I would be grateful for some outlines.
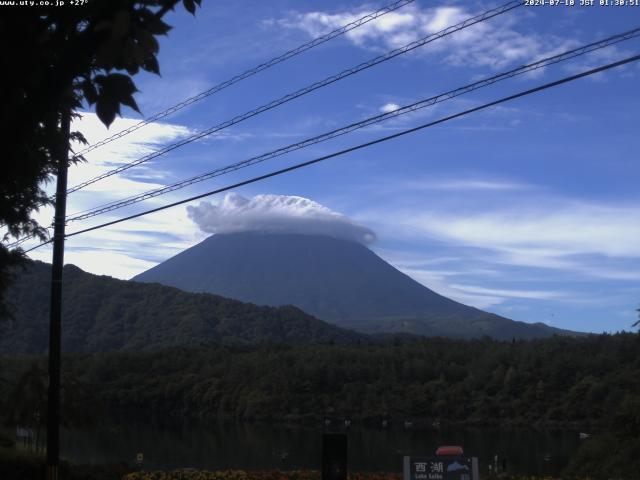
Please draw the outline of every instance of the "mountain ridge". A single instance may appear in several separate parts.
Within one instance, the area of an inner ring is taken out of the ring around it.
[[[317,319],[292,306],[274,307],[252,305],[210,294],[196,294],[161,285],[139,283],[90,274],[72,265],[65,265],[63,276],[63,352],[98,352],[128,350],[151,350],[164,347],[227,343],[237,344],[266,342],[289,343],[356,343],[366,340],[366,336],[340,328]],[[6,295],[12,317],[0,320],[0,354],[29,354],[46,352],[48,347],[48,332],[51,265],[33,260],[17,271]]]

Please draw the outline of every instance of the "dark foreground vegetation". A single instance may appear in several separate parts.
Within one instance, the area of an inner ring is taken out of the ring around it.
[[[148,352],[123,352],[72,355],[64,358],[63,365],[69,420],[80,417],[81,404],[98,402],[110,412],[149,412],[161,418],[183,421],[228,419],[281,421],[322,419],[326,417],[349,418],[357,423],[385,419],[419,419],[476,424],[567,426],[600,426],[607,416],[640,399],[640,337],[634,333],[573,338],[563,337],[525,342],[468,341],[445,339],[428,339],[372,345],[276,345],[179,347]],[[6,401],[4,411],[10,414],[44,395],[45,359],[41,357],[4,357],[0,362],[0,392]]]
[[[82,404],[90,404],[92,413],[97,402],[110,412],[149,412],[159,417],[182,421],[228,419],[284,421],[337,417],[366,422],[381,419],[421,419],[476,424],[568,426],[599,426],[611,414],[640,399],[640,337],[634,333],[573,338],[562,337],[528,342],[467,341],[444,339],[428,339],[384,345],[290,345],[216,346],[166,349],[141,353],[126,352],[67,356],[64,360],[66,403],[68,421],[83,420]],[[22,409],[36,409],[46,390],[45,359],[41,357],[5,357],[0,360],[0,391],[7,420],[18,420]]]
[[[525,342],[468,341],[445,339],[428,339],[372,345],[277,345],[182,347],[140,353],[124,352],[76,355],[64,357],[63,397],[65,424],[89,424],[100,410],[109,415],[147,415],[151,419],[170,421],[296,421],[321,422],[325,418],[350,418],[354,424],[389,420],[392,424],[409,419],[416,425],[433,422],[507,426],[578,427],[596,434],[584,443],[569,471],[574,474],[625,478],[624,473],[640,471],[640,339],[636,333],[575,338],[561,337]],[[5,357],[0,360],[0,396],[6,424],[33,424],[34,411],[44,412],[45,360],[40,357]]]
[[[0,480],[40,480],[46,478],[46,464],[44,456],[18,450],[14,448],[0,447]],[[132,467],[124,464],[112,465],[74,465],[67,462],[62,462],[59,470],[60,480],[118,480],[132,471]]]

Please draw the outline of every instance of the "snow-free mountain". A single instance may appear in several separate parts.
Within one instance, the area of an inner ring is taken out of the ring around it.
[[[541,323],[531,324],[515,321],[462,304],[440,295],[419,283],[390,265],[361,243],[320,235],[243,232],[212,235],[203,241],[133,278],[140,282],[155,282],[191,292],[205,292],[260,305],[278,306],[293,305],[318,318],[340,326],[366,332],[403,332],[430,336],[479,337],[487,335],[498,339],[533,338],[570,333]]]

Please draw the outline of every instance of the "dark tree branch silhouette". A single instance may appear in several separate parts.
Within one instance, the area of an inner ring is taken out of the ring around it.
[[[3,173],[0,177],[0,223],[6,231],[2,239],[5,243],[13,238],[29,236],[45,239],[48,233],[31,215],[41,207],[52,203],[42,187],[55,175],[57,167],[55,153],[66,137],[60,126],[63,113],[93,106],[102,123],[109,126],[120,112],[123,105],[139,112],[134,96],[137,90],[132,77],[141,70],[159,74],[158,54],[159,48],[157,37],[167,34],[172,28],[162,19],[180,0],[92,0],[81,6],[71,5],[55,7],[24,6],[4,7],[0,21],[0,69],[3,73],[2,112],[0,116],[0,127],[4,137],[2,156]],[[25,257],[21,250],[10,251],[5,244],[0,244],[0,316],[7,313],[3,298],[14,267],[22,263]],[[193,15],[202,0],[183,0],[183,7]],[[70,141],[86,142],[81,132],[71,132]],[[73,162],[82,161],[82,157],[74,157]]]

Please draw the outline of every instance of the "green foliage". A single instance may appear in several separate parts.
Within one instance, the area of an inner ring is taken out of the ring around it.
[[[195,294],[156,284],[130,282],[89,274],[69,264],[64,270],[62,347],[65,352],[91,352],[121,350],[144,350],[177,345],[198,345],[212,343],[251,343],[265,341],[294,342],[328,342],[341,343],[358,341],[366,336],[338,328],[316,319],[293,307],[261,307],[207,294]],[[39,262],[30,262],[27,268],[20,272],[8,293],[9,309],[14,319],[0,323],[0,353],[45,353],[48,347],[48,327],[50,265]]]
[[[412,418],[415,425],[432,422],[524,426],[579,426],[586,429],[616,429],[630,437],[638,434],[638,403],[640,397],[640,339],[635,333],[573,338],[559,337],[515,344],[483,340],[426,339],[395,344],[327,345],[268,345],[180,347],[149,352],[130,352],[77,355],[64,358],[65,378],[74,378],[101,398],[105,408],[113,413],[128,414],[139,412],[169,421],[234,419],[284,421],[310,419],[318,421],[325,417],[351,418],[356,422],[378,422],[385,417],[399,422]],[[6,359],[0,365],[0,372],[10,372],[25,367],[19,362]],[[618,412],[617,421],[611,418],[611,412]]]
[[[8,436],[5,436],[1,431],[0,434],[0,449],[9,449],[14,447],[15,443],[13,439]]]
[[[46,423],[46,397],[47,391],[46,380],[46,372],[34,361],[18,379],[13,389],[9,394],[4,407],[6,417],[5,420],[9,425],[18,425],[31,427],[34,431],[43,427]]]
[[[0,479],[5,480],[33,480],[46,478],[46,462],[44,456],[15,449],[6,449],[0,448]],[[59,473],[59,480],[116,480],[122,478],[132,470],[131,466],[121,464],[99,465],[74,465],[62,460]]]
[[[46,470],[44,457],[29,452],[19,451],[13,448],[8,449],[0,448],[0,478],[8,480],[23,480],[40,478],[44,478]]]
[[[63,113],[94,105],[99,118],[109,127],[122,105],[139,110],[132,94],[137,91],[130,77],[143,70],[159,74],[157,36],[166,35],[170,28],[162,19],[180,0],[91,0],[81,6],[10,8],[4,9],[0,21],[0,70],[7,73],[3,78],[3,112],[0,116],[0,129],[9,141],[3,143],[2,165],[3,173],[0,179],[0,223],[8,229],[4,240],[30,235],[45,238],[46,232],[30,215],[39,206],[51,203],[42,187],[57,171],[58,160],[63,156],[68,139],[59,126]],[[0,297],[6,289],[8,269],[20,259],[18,254],[10,255],[4,245],[0,245]],[[185,8],[193,14],[200,0],[184,1]],[[73,132],[70,138],[83,142],[84,138],[80,132]]]
[[[71,398],[91,406],[94,416],[106,419],[117,417],[157,420],[165,422],[214,422],[222,420],[311,421],[318,425],[325,418],[352,418],[354,425],[388,419],[392,426],[410,418],[415,426],[452,423],[509,426],[569,427],[596,434],[584,443],[563,478],[633,478],[640,467],[640,335],[627,333],[576,338],[561,337],[517,343],[482,340],[425,339],[389,342],[384,344],[316,345],[268,344],[177,347],[151,351],[78,354],[63,358],[63,391],[88,391],[102,400],[100,404],[72,393],[62,401],[64,415],[70,423],[83,424],[82,416],[71,408]],[[22,399],[12,393],[33,368],[34,359],[42,370],[45,358],[0,357],[0,399],[9,399],[0,406],[0,412],[13,412]],[[73,390],[72,378],[81,388]]]
[[[568,476],[579,478],[587,478],[604,480],[613,479],[631,479],[636,478],[640,469],[640,439],[636,438],[623,439],[614,433],[606,433],[587,440],[572,458],[570,464],[565,471]]]
[[[44,359],[33,359],[28,365],[26,369],[8,367],[15,373],[11,380],[5,379],[5,389],[0,388],[0,407],[3,413],[1,421],[8,426],[20,426],[29,428],[34,432],[33,447],[36,451],[44,440],[47,420],[47,375]],[[79,426],[84,427],[94,425],[96,421],[95,412],[105,408],[93,389],[93,385],[89,386],[79,379],[64,372],[62,379],[61,396],[62,406],[62,425],[67,426]]]
[[[9,286],[19,272],[19,267],[24,265],[24,257],[20,251],[10,251],[1,245],[0,246],[0,318],[11,318],[12,316],[7,307],[5,299],[3,298]]]

